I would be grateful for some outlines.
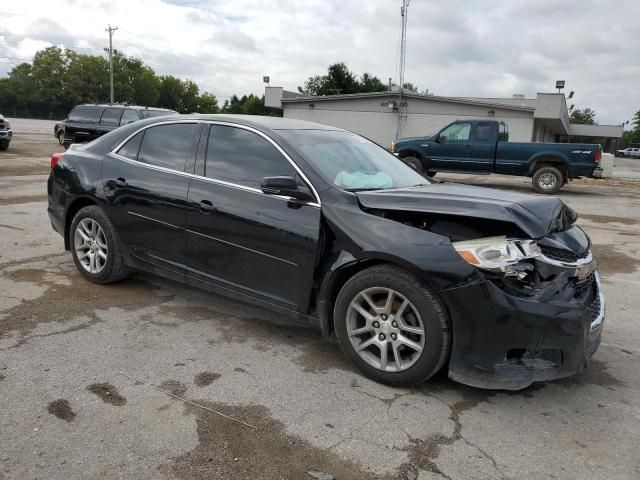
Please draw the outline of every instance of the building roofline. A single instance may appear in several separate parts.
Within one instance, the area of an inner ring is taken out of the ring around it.
[[[494,102],[487,102],[456,97],[449,97],[419,94],[419,93],[404,91],[402,97],[424,100],[455,103],[491,107],[510,110],[533,112],[536,108],[532,107],[520,106]],[[299,96],[292,98],[282,98],[281,103],[301,103],[325,101],[387,97],[391,96],[395,97],[399,97],[399,92],[381,91],[383,92],[375,92],[348,94],[343,94],[320,96]]]

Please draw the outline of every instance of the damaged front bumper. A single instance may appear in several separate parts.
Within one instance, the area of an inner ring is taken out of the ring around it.
[[[580,262],[549,289],[536,297],[520,296],[492,279],[443,291],[442,293],[451,313],[453,332],[453,341],[448,376],[456,381],[480,388],[515,390],[525,388],[534,382],[558,379],[580,372],[586,368],[599,345],[605,313],[605,302],[598,273],[595,269],[595,262]]]

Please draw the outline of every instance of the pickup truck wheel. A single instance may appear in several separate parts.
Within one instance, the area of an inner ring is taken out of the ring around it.
[[[62,131],[58,133],[57,137],[60,145],[64,145],[64,131],[63,133]]]
[[[1,142],[0,145],[0,151],[8,150],[9,144],[8,142]]]
[[[564,177],[562,173],[558,168],[550,166],[544,166],[535,171],[532,181],[533,187],[536,192],[546,194],[555,194],[564,184]]]
[[[435,293],[423,282],[405,270],[391,265],[380,265],[363,270],[348,280],[339,293],[334,308],[334,324],[337,337],[343,353],[362,370],[364,374],[375,380],[394,385],[414,385],[424,382],[440,370],[448,358],[451,340],[448,318],[444,307]]]
[[[402,161],[415,170],[420,173],[423,173],[423,170],[421,161],[417,158],[412,156],[407,156],[409,157],[405,157],[401,158]]]

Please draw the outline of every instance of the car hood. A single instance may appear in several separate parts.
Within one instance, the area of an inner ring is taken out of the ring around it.
[[[501,190],[450,183],[436,183],[427,185],[398,189],[356,192],[359,202],[365,208],[386,210],[426,212],[497,220],[511,223],[515,225],[531,238],[540,238],[552,232],[567,229],[576,221],[578,215],[559,198],[528,195]]]

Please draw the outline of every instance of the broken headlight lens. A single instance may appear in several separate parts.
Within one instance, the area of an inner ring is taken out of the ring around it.
[[[504,236],[497,236],[472,240],[456,242],[452,244],[460,256],[469,263],[479,268],[495,271],[501,271],[509,275],[522,276],[527,274],[515,266],[523,260],[535,257],[541,254],[540,249],[534,240],[509,240]]]

